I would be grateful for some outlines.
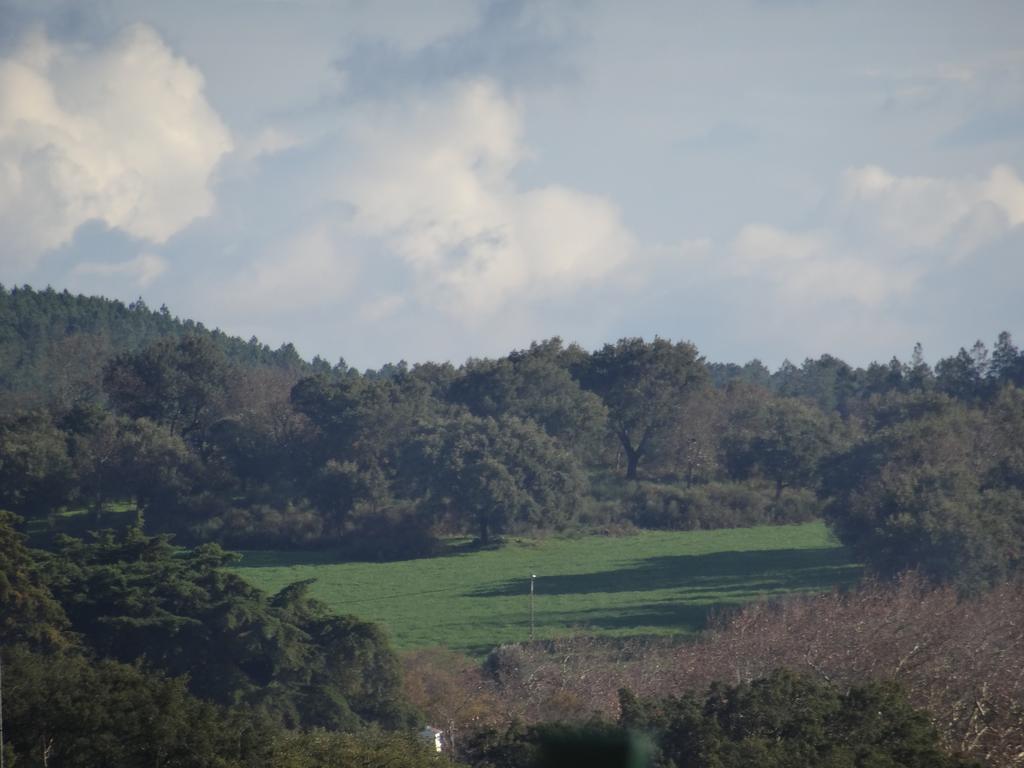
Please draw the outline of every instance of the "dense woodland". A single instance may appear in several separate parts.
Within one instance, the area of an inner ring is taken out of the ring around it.
[[[623,535],[637,528],[694,529],[824,520],[882,583],[914,570],[919,595],[949,595],[956,605],[1016,599],[1024,549],[1024,357],[1007,333],[928,365],[919,346],[908,359],[855,368],[829,355],[770,371],[758,361],[740,365],[709,362],[687,341],[624,339],[591,352],[554,338],[496,359],[391,366],[364,371],[237,339],[146,306],[25,288],[0,289],[0,587],[5,697],[7,751],[12,765],[224,765],[433,764],[439,760],[406,735],[443,696],[422,695],[432,672],[402,667],[378,629],[354,618],[329,615],[299,583],[269,597],[221,569],[233,556],[221,547],[329,548],[342,557],[381,559],[429,556],[457,535],[480,547],[500,546],[502,536],[595,532]],[[463,702],[461,758],[474,765],[523,766],[555,761],[565,744],[605,742],[648,752],[657,765],[969,765],[959,752],[1002,766],[1023,763],[1011,746],[1018,699],[978,705],[973,721],[992,724],[974,743],[941,726],[936,702],[891,684],[893,669],[840,671],[783,658],[715,679],[679,679],[677,690],[647,689],[634,678],[600,692],[608,706],[576,708],[550,691],[543,707],[494,720],[502,696],[515,689],[500,653],[487,671],[451,667],[446,697]],[[1009,628],[1000,658],[1023,642]],[[878,587],[889,601],[899,587]],[[998,726],[1011,735],[991,741]]]

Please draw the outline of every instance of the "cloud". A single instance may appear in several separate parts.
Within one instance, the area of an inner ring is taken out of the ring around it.
[[[770,281],[782,296],[800,301],[816,303],[848,299],[870,306],[877,305],[891,296],[908,292],[919,276],[919,271],[904,265],[879,263],[844,252],[826,232],[793,232],[762,225],[748,225],[740,231],[733,244],[730,265],[735,276],[753,277]]]
[[[968,257],[1024,222],[1024,184],[1011,168],[997,165],[985,179],[957,179],[930,177],[899,177],[877,166],[864,166],[843,172],[820,225],[814,229],[791,230],[758,224],[748,225],[740,229],[723,263],[732,276],[759,280],[772,284],[780,297],[816,303],[838,300],[850,300],[873,308],[892,298],[912,292],[922,278]]]
[[[325,222],[321,222],[266,249],[261,256],[217,293],[228,311],[234,313],[268,313],[281,314],[316,307],[344,297],[353,286],[359,264],[345,253],[335,225]]]
[[[137,286],[141,288],[146,288],[164,273],[168,266],[167,261],[157,254],[145,252],[130,260],[119,262],[83,262],[76,265],[71,272],[73,282],[76,278],[89,277],[107,278],[112,277],[125,277],[129,279]]]
[[[203,96],[203,77],[194,67],[174,54],[151,28],[139,24],[128,28],[104,47],[90,47],[54,42],[38,29],[28,34],[13,53],[0,61],[0,227],[7,239],[5,266],[29,268],[47,251],[68,242],[79,225],[94,219],[141,239],[160,244],[196,218],[209,214],[215,206],[209,183],[218,160],[233,147],[230,134]]]
[[[443,96],[372,108],[359,115],[350,134],[356,161],[337,181],[337,195],[355,209],[353,227],[363,236],[378,239],[401,258],[415,276],[420,299],[454,314],[476,316],[496,313],[511,300],[570,293],[583,284],[602,279],[629,259],[634,246],[615,206],[604,198],[557,185],[519,189],[512,172],[528,153],[522,141],[519,109],[489,81],[474,81],[454,87]]]
[[[876,165],[846,170],[841,181],[840,214],[860,228],[896,247],[918,249],[935,248],[946,245],[956,257],[962,257],[1008,230],[1024,222],[1024,184],[1012,168],[1005,166],[994,167],[986,179],[949,179],[930,177],[897,177]]]

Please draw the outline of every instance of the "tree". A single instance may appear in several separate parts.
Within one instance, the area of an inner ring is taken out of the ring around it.
[[[706,482],[714,476],[719,466],[718,445],[723,424],[723,396],[720,391],[709,386],[702,386],[685,395],[680,410],[679,418],[665,438],[667,448],[666,453],[672,469],[679,473],[689,487],[698,482]]]
[[[34,648],[49,650],[69,647],[71,640],[67,633],[69,622],[60,605],[54,598],[41,575],[31,551],[24,545],[24,537],[14,529],[18,519],[11,513],[0,511],[0,603],[4,608],[0,615],[0,646],[22,643]]]
[[[426,715],[427,722],[442,727],[445,732],[445,740],[450,748],[458,749],[461,734],[495,722],[498,716],[498,704],[491,685],[481,672],[480,664],[467,656],[442,648],[429,648],[406,652],[402,657],[404,687],[410,702]]]
[[[177,339],[162,340],[138,352],[121,353],[109,362],[104,373],[104,388],[114,407],[132,418],[146,418],[166,426],[175,433],[187,438],[200,433],[216,419],[224,399],[228,381],[228,366],[222,351],[206,336],[190,335]]]
[[[925,714],[914,710],[897,687],[882,682],[856,685],[844,692],[819,680],[780,670],[765,678],[733,686],[714,682],[702,700],[690,695],[641,706],[629,702],[623,708],[633,728],[652,728],[666,764],[704,768],[743,768],[754,765],[772,768],[867,766],[897,766],[901,768],[967,768],[978,764],[943,753],[936,732]]]
[[[593,393],[583,390],[551,351],[542,354],[539,347],[529,352],[514,353],[507,358],[495,361],[487,360],[469,362],[449,389],[449,399],[468,407],[474,415],[484,417],[513,416],[534,421],[566,448],[582,456],[589,456],[606,426],[607,413],[599,397]]]
[[[984,346],[979,340],[973,348],[973,354],[962,347],[956,356],[941,360],[936,364],[935,371],[936,384],[941,391],[952,397],[969,402],[979,399],[983,394],[983,388],[987,371],[987,352],[983,356]]]
[[[129,477],[125,463],[126,455],[123,431],[129,420],[95,408],[76,408],[65,421],[74,423],[69,441],[78,487],[77,498],[90,508],[94,525],[99,525],[107,500],[127,497],[126,481]]]
[[[1000,385],[1010,383],[1020,386],[1024,386],[1024,357],[1013,343],[1010,334],[1004,331],[999,334],[998,339],[994,347],[988,372],[990,378]]]
[[[818,409],[792,399],[782,399],[772,402],[768,407],[763,432],[753,440],[751,447],[753,461],[775,485],[775,500],[779,501],[783,488],[812,485],[818,475],[818,464],[830,449],[829,426],[827,421]]]
[[[147,665],[171,676],[187,675],[190,693],[221,705],[243,705],[288,727],[353,728],[366,721],[377,721],[393,727],[410,721],[410,713],[402,698],[398,664],[379,629],[352,617],[334,616],[308,595],[309,581],[293,584],[271,598],[223,568],[235,558],[211,543],[178,556],[167,537],[147,537],[135,528],[120,536],[107,531],[88,542],[65,537],[56,556],[47,562],[46,576],[52,591],[64,607],[73,629],[94,653],[126,663],[145,660]]]
[[[576,460],[534,424],[507,417],[498,420],[462,415],[437,423],[424,424],[414,443],[408,465],[419,486],[417,493],[428,496],[428,504],[438,514],[451,513],[457,520],[475,525],[481,545],[488,545],[492,534],[515,528],[521,529],[563,525],[573,519],[580,503],[584,482]]]
[[[45,413],[36,411],[23,414],[0,423],[0,508],[31,516],[46,515],[69,501],[75,489],[73,466],[68,454],[66,436],[56,427]]]
[[[578,367],[578,375],[584,388],[597,393],[608,409],[610,427],[626,456],[626,479],[636,479],[640,462],[650,451],[655,441],[677,421],[686,393],[706,380],[707,374],[702,360],[693,344],[675,343],[656,337],[651,343],[639,338],[625,338],[613,345],[608,343]]]
[[[180,766],[184,768],[253,764],[267,747],[266,724],[259,728],[255,718],[226,713],[189,695],[183,679],[171,679],[108,660],[97,661],[73,654],[35,654],[22,647],[3,648],[5,737],[13,748],[18,765],[65,766],[69,768],[94,768],[98,766]]]
[[[825,474],[826,516],[841,541],[854,548],[879,574],[891,575],[910,568],[918,568],[929,578],[939,582],[955,581],[967,591],[1000,581],[1022,564],[1021,542],[1024,535],[1024,507],[1019,486],[994,480],[997,459],[988,448],[994,441],[992,428],[982,413],[953,402],[930,400],[919,417],[890,422],[829,463]],[[1020,435],[1009,439],[1019,443]]]

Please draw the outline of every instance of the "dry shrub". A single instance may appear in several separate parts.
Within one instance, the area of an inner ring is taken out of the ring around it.
[[[619,641],[573,638],[529,646],[499,648],[487,663],[506,717],[530,721],[555,717],[578,720],[594,714],[617,717],[617,689],[625,686],[644,698],[704,690],[714,679],[736,684],[761,677],[780,667],[820,676],[843,688],[873,679],[899,681],[915,706],[929,712],[947,748],[981,759],[994,766],[1024,766],[1024,584],[1005,584],[970,600],[959,600],[953,589],[932,589],[910,575],[893,584],[868,583],[852,593],[790,598],[774,603],[752,604],[719,621],[695,643],[677,645],[667,641]],[[553,711],[552,702],[571,702],[562,712]]]

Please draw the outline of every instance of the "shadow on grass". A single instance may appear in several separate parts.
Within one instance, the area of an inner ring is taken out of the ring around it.
[[[660,556],[643,560],[634,565],[619,569],[569,575],[541,576],[536,579],[536,590],[539,595],[556,595],[653,591],[674,588],[688,588],[703,591],[735,590],[746,593],[761,591],[826,589],[855,577],[859,572],[846,551],[838,548],[721,552],[697,555]],[[520,595],[529,590],[529,582],[520,579],[466,594],[473,597],[492,597]]]
[[[438,549],[428,553],[403,556],[383,557],[364,552],[355,552],[350,548],[331,547],[323,548],[267,550],[225,547],[243,556],[240,561],[232,565],[232,568],[288,567],[293,566],[356,563],[389,563],[466,556],[498,547],[481,548],[474,541],[459,540],[442,541]]]

